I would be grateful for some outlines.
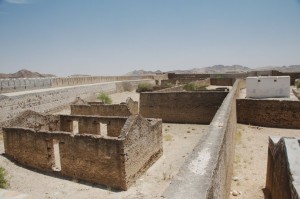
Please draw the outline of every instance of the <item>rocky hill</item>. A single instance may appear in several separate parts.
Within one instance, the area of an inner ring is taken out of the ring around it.
[[[186,74],[190,74],[205,73],[209,74],[228,73],[238,73],[251,71],[256,70],[260,70],[258,71],[265,70],[277,70],[281,72],[300,72],[300,65],[280,66],[271,66],[263,67],[252,69],[248,67],[239,65],[233,65],[229,66],[221,65],[213,65],[215,66],[211,66],[202,68],[195,68],[187,70],[178,70],[164,71],[168,73]],[[125,74],[128,75],[143,75],[150,74],[161,73],[161,71],[157,71],[153,72],[154,71],[135,70],[135,71]]]
[[[37,72],[34,72],[24,69],[21,70],[15,73],[6,74],[2,73],[0,73],[0,79],[9,78],[30,78],[47,77],[55,77],[55,75],[49,74],[41,74]]]

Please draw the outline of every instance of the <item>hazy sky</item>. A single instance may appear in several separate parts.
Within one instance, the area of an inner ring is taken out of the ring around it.
[[[263,66],[273,65],[280,66],[285,65],[300,64],[300,0],[0,0],[0,71],[5,73],[14,72],[23,68],[42,73],[50,73],[62,76],[74,74],[109,75],[120,75],[136,69],[159,70],[187,69],[222,64],[226,65],[239,64],[253,68]]]

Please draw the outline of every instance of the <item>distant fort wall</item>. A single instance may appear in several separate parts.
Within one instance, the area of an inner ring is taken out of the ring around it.
[[[25,110],[31,110],[39,112],[50,112],[54,111],[59,110],[73,102],[77,97],[84,99],[88,99],[97,95],[101,92],[105,92],[109,94],[126,91],[130,91],[136,88],[139,83],[144,82],[154,84],[156,80],[150,79],[142,79],[140,80],[136,80],[120,81],[92,84],[73,86],[58,88],[53,88],[38,90],[34,90],[22,93],[9,93],[0,95],[0,127],[6,124],[5,123],[13,118],[21,112]]]
[[[158,79],[153,76],[88,76],[84,77],[62,77],[34,78],[26,78],[4,79],[0,79],[0,93],[4,93],[21,91],[38,89],[59,87],[72,86],[88,84],[92,84],[105,82],[118,81],[134,80],[145,79]]]

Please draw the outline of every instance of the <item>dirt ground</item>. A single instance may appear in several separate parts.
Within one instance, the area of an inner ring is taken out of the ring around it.
[[[269,128],[238,124],[237,134],[236,139],[236,145],[234,165],[233,176],[231,186],[231,191],[241,192],[238,196],[230,195],[230,199],[259,199],[264,197],[262,189],[265,187],[267,166],[268,148],[268,140],[269,136],[276,136],[295,137],[300,139],[300,130],[290,129]]]
[[[7,171],[10,184],[10,189],[16,191],[29,194],[37,198],[57,199],[60,198],[86,198],[90,199],[97,198],[105,198],[117,199],[122,198],[126,199],[139,198],[147,199],[154,198],[161,198],[161,195],[170,182],[174,175],[176,175],[179,169],[187,157],[191,152],[203,134],[207,131],[208,125],[199,125],[173,124],[163,123],[163,156],[153,165],[148,170],[144,175],[139,178],[135,184],[126,191],[116,191],[106,187],[101,186],[68,179],[55,177],[41,173],[22,167],[7,159],[2,154],[0,157],[0,166],[4,167]],[[138,100],[139,94],[132,92],[126,92],[112,95],[113,103],[124,102],[128,96],[132,97],[134,100]],[[3,142],[0,138],[0,153],[3,154],[4,150]],[[64,110],[59,112],[66,114],[70,111],[68,110]]]

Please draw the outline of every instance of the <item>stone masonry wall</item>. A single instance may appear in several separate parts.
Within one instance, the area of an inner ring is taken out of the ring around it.
[[[232,86],[234,84],[235,80],[235,78],[210,78],[210,84],[212,85],[227,86]]]
[[[82,124],[84,128],[79,128],[79,133],[68,132],[64,131],[42,131],[27,128],[17,127],[3,128],[4,145],[6,156],[25,166],[60,175],[104,185],[116,189],[127,190],[129,186],[135,182],[137,178],[145,172],[162,154],[162,121],[155,119],[146,119],[140,116],[136,115],[126,118],[106,117],[94,116],[90,117],[86,116],[72,116],[60,116],[61,130],[70,130],[70,125],[68,122],[73,120],[86,121]],[[94,135],[94,129],[89,126],[96,121],[112,122],[110,125],[116,125],[119,131],[117,135],[110,136]],[[120,130],[120,125],[115,122],[123,123],[123,127]]]
[[[255,125],[260,126],[280,128],[287,128],[300,129],[300,101],[276,100],[266,100],[244,99],[237,99],[237,115],[238,123]]]
[[[90,115],[111,116],[129,116],[134,114],[138,114],[138,102],[133,101],[131,98],[128,98],[126,102],[126,103],[117,104],[113,104],[109,105],[110,104],[104,104],[93,102],[89,102],[85,104],[71,104],[71,115]]]
[[[109,94],[113,93],[120,92],[119,88],[123,88],[123,86],[128,86],[128,84],[135,88],[137,87],[138,83],[142,82],[146,82],[154,84],[154,80],[139,80],[135,81],[115,82],[94,84],[90,85],[83,85],[70,87],[60,88],[56,88],[41,90],[32,91],[17,93],[12,93],[4,94],[0,95],[0,126],[5,124],[5,122],[10,120],[21,112],[25,110],[33,110],[39,112],[47,112],[55,110],[70,104],[78,97],[86,99],[98,93],[103,91]]]
[[[162,118],[163,122],[180,123],[209,124],[217,111],[221,105],[228,92],[221,92],[217,91],[213,92],[199,91],[194,92],[146,92],[140,94],[140,114],[148,118]]]
[[[56,173],[66,176],[91,182],[102,184],[106,184],[112,187],[122,189],[126,189],[126,183],[123,179],[125,174],[121,167],[122,156],[119,155],[123,153],[122,141],[115,139],[106,139],[99,137],[93,137],[92,135],[80,134],[73,135],[69,133],[61,132],[57,132],[41,131],[37,132],[30,129],[25,129],[9,128],[4,130],[5,155],[24,165],[41,170],[53,172],[54,162],[53,139],[57,140],[59,143],[59,147],[61,166],[61,170]]]
[[[300,199],[300,170],[299,166],[300,154],[300,140],[293,138],[281,138],[271,137],[269,138],[268,157],[268,161],[266,183],[266,187],[269,198],[276,199],[290,198],[291,199]]]
[[[105,82],[118,81],[136,80],[145,79],[154,79],[154,77],[152,76],[87,76],[85,77],[59,77],[37,78],[28,78],[6,79],[0,79],[0,93],[14,92],[26,90],[30,90],[46,88],[62,87],[69,86],[73,86],[87,84],[92,84]]]
[[[235,82],[235,83],[229,94],[225,98],[221,106],[215,115],[206,134],[201,139],[197,145],[193,150],[193,152],[182,166],[177,176],[175,176],[170,185],[165,191],[163,195],[166,199],[179,198],[183,198],[196,199],[200,198],[207,199],[224,199],[229,197],[230,189],[230,184],[232,176],[232,171],[235,145],[236,123],[236,103],[235,99],[238,97],[240,88],[240,80]]]

